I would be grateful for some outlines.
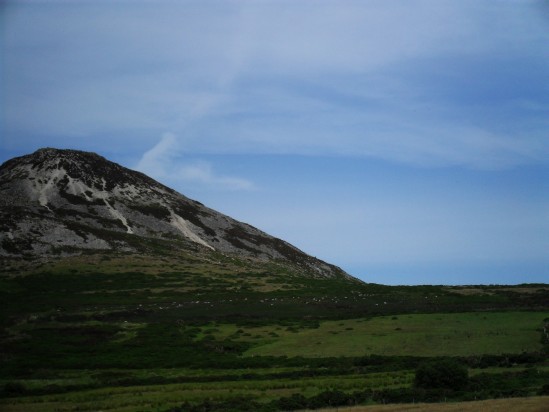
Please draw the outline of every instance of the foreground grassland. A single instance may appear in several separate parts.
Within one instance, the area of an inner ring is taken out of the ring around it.
[[[259,399],[266,403],[296,394],[309,398],[323,394],[327,391],[347,393],[368,390],[375,396],[376,391],[381,395],[411,387],[413,375],[409,370],[400,372],[359,374],[353,376],[345,375],[336,375],[328,377],[315,377],[296,379],[261,379],[236,381],[228,380],[182,384],[166,384],[104,387],[105,388],[50,395],[12,397],[3,400],[0,406],[2,411],[39,411],[43,412],[64,411],[88,411],[107,410],[115,412],[130,411],[165,411],[172,407],[178,407],[183,401],[194,402],[199,404],[213,400],[220,402],[234,398],[245,399]],[[492,371],[491,375],[501,374],[502,379],[508,379],[508,373],[500,369],[499,373]],[[379,397],[375,400],[379,403],[391,402]],[[549,376],[548,370],[536,372],[544,373],[542,379]],[[518,370],[514,373],[524,375],[525,371]],[[442,408],[439,410],[459,410],[461,409]],[[517,410],[504,406],[502,410]],[[371,398],[365,403],[374,403]]]
[[[239,375],[241,380],[225,380],[179,384],[117,386],[81,391],[73,391],[61,394],[37,396],[24,396],[5,399],[0,404],[3,411],[39,411],[43,412],[64,411],[88,411],[107,410],[115,412],[132,411],[164,411],[171,407],[176,407],[181,404],[182,400],[199,403],[214,399],[220,401],[236,397],[240,398],[259,399],[266,403],[280,398],[298,394],[308,397],[318,396],[328,390],[350,393],[367,389],[373,393],[408,388],[412,385],[413,375],[410,371],[398,371],[400,372],[354,374],[350,375],[336,375],[323,377],[264,379],[269,374],[258,373],[254,379],[246,379]],[[507,377],[505,369],[493,370],[488,373],[495,376]],[[546,379],[549,374],[547,368],[534,372],[541,373]],[[519,368],[513,373],[524,374],[526,370]],[[487,372],[476,370],[476,374],[484,374]],[[269,373],[278,372],[278,369],[274,369]],[[129,377],[131,372],[126,371]],[[384,400],[379,398],[380,403]]]
[[[254,411],[292,410],[330,406],[369,405],[389,403],[457,401],[503,397],[534,396],[548,391],[549,375],[547,327],[549,320],[549,285],[445,287],[441,286],[392,287],[335,279],[313,279],[288,264],[258,262],[210,253],[206,256],[159,254],[154,256],[92,255],[45,262],[5,261],[0,274],[0,410],[13,411]],[[415,388],[414,373],[424,362],[435,362],[451,358],[468,368],[469,385],[457,391]]]
[[[340,390],[349,391],[367,387],[382,389],[383,388],[410,385],[413,376],[408,372],[394,372],[351,376],[345,375],[341,376],[317,377],[294,379],[289,378],[277,379],[262,379],[261,375],[257,375],[260,379],[239,381],[223,380],[215,382],[205,382],[182,384],[150,385],[123,387],[112,387],[65,394],[17,398],[5,401],[2,405],[2,410],[17,411],[64,411],[77,410],[81,411],[108,410],[119,412],[140,410],[145,411],[167,410],[167,407],[180,405],[182,400],[201,402],[210,399],[225,399],[237,396],[269,401],[296,393],[311,396],[317,395],[327,388],[336,388]]]

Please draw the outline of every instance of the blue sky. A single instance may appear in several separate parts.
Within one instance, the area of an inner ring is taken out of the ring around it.
[[[549,2],[513,0],[307,1],[7,1],[0,4],[0,162],[45,146],[95,151],[128,167],[142,171],[190,197],[284,239],[366,281],[390,284],[456,284],[549,282]]]

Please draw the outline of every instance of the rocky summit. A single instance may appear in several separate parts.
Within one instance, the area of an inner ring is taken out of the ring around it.
[[[247,224],[237,221],[175,191],[139,172],[131,170],[91,152],[45,148],[28,155],[7,160],[0,168],[0,257],[68,256],[89,253],[111,252],[124,253],[162,253],[164,249],[190,251],[203,256],[218,253],[252,260],[285,262],[299,268],[309,276],[318,278],[351,277],[339,268],[308,255],[286,242],[271,236]]]

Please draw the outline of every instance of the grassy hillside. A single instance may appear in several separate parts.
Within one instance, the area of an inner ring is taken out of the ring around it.
[[[320,279],[304,276],[303,269],[285,263],[243,259],[219,254],[193,255],[166,253],[159,255],[88,255],[47,261],[4,261],[0,281],[1,326],[0,345],[0,406],[1,410],[36,411],[107,410],[111,411],[226,410],[287,410],[292,408],[416,401],[462,400],[507,396],[530,396],[542,393],[549,378],[545,321],[549,316],[549,287],[545,285],[450,287],[438,286],[390,287],[341,279]],[[425,391],[414,388],[414,370],[424,363],[449,357],[455,358],[469,369],[470,386],[460,392]]]

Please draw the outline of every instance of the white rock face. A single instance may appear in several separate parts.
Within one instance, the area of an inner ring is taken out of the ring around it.
[[[52,194],[55,183],[59,180],[59,176],[63,176],[67,173],[62,169],[57,169],[52,172],[48,179],[46,183],[41,185],[39,184],[35,186],[38,190],[39,196],[39,203],[43,206],[47,208],[48,202],[48,195]]]
[[[175,227],[180,230],[183,235],[193,241],[209,248],[215,250],[212,246],[202,239],[192,231],[189,227],[188,222],[184,220],[184,219],[172,212],[171,217],[171,224]]]
[[[237,254],[262,259],[277,259],[291,261],[319,277],[347,275],[338,268],[307,255],[296,248],[253,227],[230,218],[186,197],[142,174],[125,168],[93,153],[69,150],[41,149],[35,153],[8,161],[0,167],[0,256],[14,256],[55,253],[72,254],[87,250],[134,250],[146,244],[147,239],[176,240],[206,250]]]

